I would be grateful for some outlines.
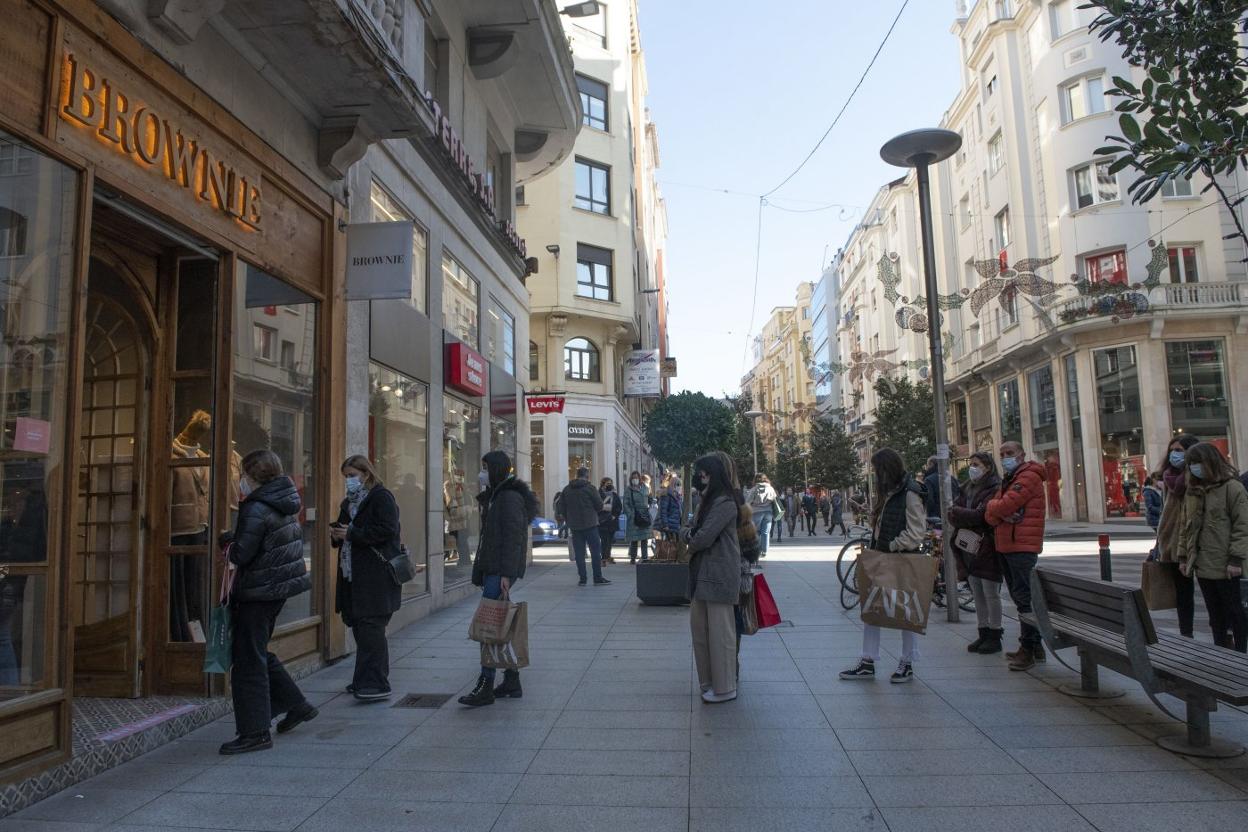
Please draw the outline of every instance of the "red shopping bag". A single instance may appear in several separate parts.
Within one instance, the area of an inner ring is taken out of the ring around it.
[[[781,623],[781,616],[776,603],[763,574],[754,574],[754,590],[753,594],[759,628],[766,628],[775,626]]]

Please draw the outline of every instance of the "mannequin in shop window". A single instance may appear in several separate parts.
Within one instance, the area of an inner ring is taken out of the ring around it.
[[[0,686],[16,686],[21,684],[23,651],[21,622],[27,576],[8,574],[7,563],[43,563],[47,556],[47,502],[41,464],[37,464],[32,477],[25,481],[11,479],[14,472],[10,468],[10,478],[6,483],[12,503],[5,506],[4,517],[0,522]],[[15,485],[26,486],[13,489]]]
[[[468,524],[466,497],[464,486],[464,474],[462,470],[455,468],[450,479],[444,482],[444,502],[448,550],[443,560],[463,565],[468,558],[467,543],[464,532]]]
[[[210,491],[210,467],[206,464],[176,465],[170,467],[170,546],[205,546],[208,542]],[[206,563],[200,556],[173,556],[170,560],[170,640],[176,642],[203,641],[203,595],[205,576],[202,569]],[[196,409],[181,431],[172,441],[172,460],[208,460],[209,454],[202,448],[211,438],[212,418],[208,412]]]

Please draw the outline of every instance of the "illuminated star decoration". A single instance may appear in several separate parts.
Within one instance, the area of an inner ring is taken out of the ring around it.
[[[1113,324],[1146,312],[1151,308],[1147,292],[1160,284],[1161,274],[1170,267],[1167,247],[1159,241],[1149,240],[1148,245],[1152,250],[1152,255],[1146,268],[1147,276],[1144,281],[1131,284],[1108,281],[1094,281],[1073,274],[1070,281],[1080,296],[1089,299],[1089,304],[1062,311],[1059,316],[1063,322],[1070,322],[1088,317],[1101,317],[1108,316]]]
[[[896,312],[895,319],[899,327],[918,333],[925,333],[930,325],[927,310],[927,299],[922,295],[918,295],[912,302],[908,296],[900,295],[897,289],[901,282],[901,277],[896,268],[896,264],[901,259],[895,251],[882,256],[877,264],[877,278],[884,286],[884,299],[894,306],[900,301],[901,305]],[[937,307],[944,310],[960,308],[965,302],[968,290],[954,293],[937,295]]]
[[[1037,269],[1051,264],[1057,260],[1058,256],[1043,258],[1026,258],[1016,262],[1011,268],[1003,255],[1001,258],[974,261],[974,268],[984,280],[970,294],[969,301],[972,314],[978,319],[981,310],[993,299],[997,299],[1002,310],[1009,312],[1014,298],[1018,295],[1045,298],[1057,294],[1058,285],[1036,274]]]

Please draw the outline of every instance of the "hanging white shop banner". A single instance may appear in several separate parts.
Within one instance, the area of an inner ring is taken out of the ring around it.
[[[629,397],[659,397],[661,393],[660,355],[658,350],[632,350],[627,355],[624,365],[624,396]]]
[[[346,300],[411,299],[412,289],[414,223],[410,221],[350,224],[347,229]]]

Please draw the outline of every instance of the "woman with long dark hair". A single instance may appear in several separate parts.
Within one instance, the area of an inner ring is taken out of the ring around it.
[[[742,558],[737,531],[743,499],[731,459],[721,451],[701,457],[695,462],[692,487],[700,493],[701,499],[693,526],[681,529],[681,537],[687,543],[690,556],[689,568],[690,622],[696,668],[704,702],[716,703],[729,701],[737,697],[737,636],[735,606],[739,599]]]
[[[1248,554],[1248,494],[1237,478],[1238,474],[1215,444],[1200,442],[1186,451],[1186,491],[1183,501],[1184,523],[1179,535],[1178,556],[1181,574],[1197,580],[1204,600],[1215,645],[1248,653],[1248,617],[1242,604],[1239,583]]]
[[[918,552],[926,534],[925,489],[908,474],[902,457],[892,448],[881,448],[869,459],[874,472],[875,493],[873,499],[871,549],[886,552]],[[840,673],[840,678],[848,680],[874,679],[876,662],[880,652],[880,627],[864,623],[862,654],[857,665]],[[909,683],[913,678],[913,662],[919,657],[918,634],[908,630],[902,630],[902,655],[897,669],[889,679],[894,684]]]
[[[960,491],[949,511],[950,539],[961,563],[966,569],[968,582],[974,596],[979,638],[968,645],[968,652],[991,654],[1001,652],[1003,636],[1001,590],[1004,576],[995,547],[993,530],[984,517],[987,502],[998,493],[1001,483],[993,454],[981,451],[972,455],[968,469],[968,482]],[[973,554],[957,546],[958,533],[965,530],[978,536],[978,547]]]
[[[1195,435],[1185,434],[1172,440],[1167,449],[1167,456],[1153,478],[1161,483],[1163,494],[1163,505],[1157,529],[1156,548],[1157,558],[1161,562],[1177,565],[1179,538],[1183,525],[1183,505],[1187,487],[1186,470],[1186,452],[1200,442]],[[1193,638],[1195,581],[1176,567],[1171,567],[1175,578],[1176,594],[1176,611],[1181,635]]]

